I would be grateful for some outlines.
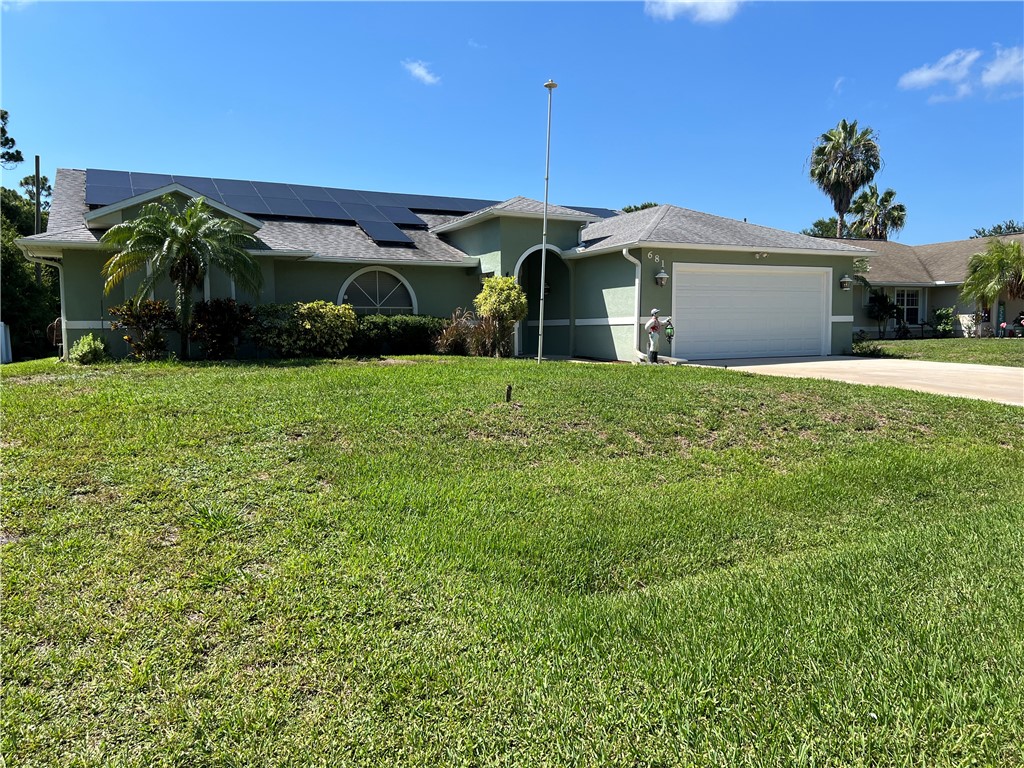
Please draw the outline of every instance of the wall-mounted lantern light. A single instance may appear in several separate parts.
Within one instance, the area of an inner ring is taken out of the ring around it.
[[[663,287],[668,283],[669,275],[665,271],[663,267],[654,277],[656,283],[659,287]]]
[[[840,289],[843,291],[850,291],[852,286],[853,280],[848,274],[845,274],[840,278],[839,283]]]

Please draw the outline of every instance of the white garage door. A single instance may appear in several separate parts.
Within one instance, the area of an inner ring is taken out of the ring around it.
[[[672,314],[676,332],[673,344],[673,355],[693,360],[745,357],[810,356],[830,354],[830,314],[828,310],[830,269],[822,268],[694,264],[676,263],[673,276],[673,301]]]

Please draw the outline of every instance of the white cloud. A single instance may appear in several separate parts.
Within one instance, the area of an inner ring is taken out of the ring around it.
[[[995,60],[986,65],[981,76],[981,81],[984,86],[990,88],[1024,82],[1024,47],[1014,47],[1006,49],[998,48],[996,54]]]
[[[711,23],[729,21],[737,12],[742,0],[645,0],[645,13],[656,19],[671,21],[681,15],[689,15],[694,21]]]
[[[412,77],[427,85],[434,85],[440,82],[440,77],[431,72],[426,62],[415,60],[406,60],[401,63],[412,76]]]
[[[486,49],[487,46],[478,42],[474,39],[470,39],[468,42],[469,47],[476,49]]]
[[[959,83],[953,94],[936,94],[929,97],[928,102],[932,104],[950,102],[962,100],[971,94],[973,89],[969,83]]]
[[[833,88],[835,95],[841,95],[843,86],[847,79],[843,76],[839,76],[835,82]]]
[[[981,55],[980,51],[973,49],[957,49],[948,54],[932,65],[926,65],[910,71],[902,75],[898,82],[899,87],[905,89],[918,89],[931,87],[944,82],[959,83],[967,79],[970,74],[970,70],[974,63]]]

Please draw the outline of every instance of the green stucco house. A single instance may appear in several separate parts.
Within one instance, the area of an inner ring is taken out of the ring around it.
[[[888,320],[884,328],[885,334],[892,334],[900,321],[906,323],[914,336],[928,334],[937,309],[953,307],[955,332],[961,336],[999,334],[999,323],[1013,321],[1024,308],[1024,299],[1015,299],[1005,293],[997,298],[991,307],[980,307],[961,298],[960,292],[968,273],[968,264],[972,256],[986,250],[992,238],[976,238],[911,246],[891,241],[857,240],[856,245],[870,250],[869,259],[870,269],[866,276],[872,287],[884,291],[898,308],[896,317]],[[869,290],[856,283],[853,290],[854,333],[862,331],[873,337],[877,332],[877,323],[868,316]],[[1024,234],[1011,234],[998,239],[1024,243]]]
[[[253,303],[323,300],[353,305],[357,313],[422,314],[447,317],[458,307],[470,307],[484,276],[513,275],[528,293],[529,315],[516,331],[515,348],[518,355],[536,354],[539,298],[545,296],[544,354],[633,362],[647,346],[641,331],[652,307],[673,318],[676,331],[668,355],[693,360],[771,356],[823,356],[850,352],[855,313],[848,280],[854,259],[871,253],[849,242],[818,239],[667,205],[625,214],[606,209],[549,205],[546,285],[540,285],[543,204],[523,197],[496,201],[118,171],[59,169],[56,176],[47,232],[17,241],[28,259],[56,266],[60,274],[64,350],[87,332],[104,333],[115,353],[127,354],[125,343],[109,329],[108,307],[135,293],[137,277],[104,296],[100,268],[111,253],[99,241],[105,229],[136,214],[142,204],[165,195],[202,196],[223,215],[237,218],[256,235],[264,282],[260,296],[242,295],[225,275],[211,274],[203,289],[204,298],[230,297]],[[169,284],[155,298],[172,298]]]

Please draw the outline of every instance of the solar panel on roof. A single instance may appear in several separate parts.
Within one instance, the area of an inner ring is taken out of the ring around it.
[[[270,197],[274,198],[295,199],[298,197],[287,184],[267,182],[252,182],[258,194],[265,199]]]
[[[310,217],[311,214],[308,208],[300,201],[294,198],[289,199],[263,196],[262,200],[268,207],[271,214],[282,216],[287,216]]]
[[[251,182],[246,181],[219,179],[214,179],[217,188],[222,195],[232,195],[259,196],[255,188]]]
[[[321,187],[302,185],[288,185],[298,199],[303,200],[333,201],[334,200],[325,188]]]
[[[376,242],[397,243],[413,243],[412,239],[395,225],[389,222],[384,222],[357,220],[357,223],[369,237]]]
[[[350,221],[354,220],[353,216],[347,212],[347,210],[337,203],[333,201],[309,200],[303,200],[304,205],[308,208],[313,217],[337,220]]]
[[[86,180],[87,186],[95,184],[95,185],[115,187],[131,187],[130,175],[128,172],[93,169],[87,169],[86,174]]]
[[[93,184],[87,187],[86,203],[90,205],[97,205],[101,206],[108,205],[133,197],[133,193],[131,187],[116,187]]]
[[[100,206],[113,204],[175,182],[211,199],[225,204],[246,214],[287,216],[349,221],[353,220],[419,226],[427,226],[411,209],[462,215],[492,204],[488,201],[447,197],[366,191],[230,179],[86,169],[86,200],[89,205]]]
[[[171,175],[130,172],[131,185],[136,195],[166,186],[172,183]]]
[[[220,200],[220,194],[212,178],[185,176],[173,176],[173,181],[201,194]]]
[[[349,213],[354,216],[357,221],[372,221],[387,222],[387,217],[375,207],[368,205],[355,203],[351,203],[344,206]]]
[[[349,203],[360,204],[366,204],[365,198],[359,193],[353,190],[329,188],[325,188],[332,199],[344,206]]]
[[[425,222],[415,214],[411,212],[408,208],[402,207],[381,206],[378,209],[389,221],[395,224],[402,224],[418,226],[426,226]]]
[[[250,214],[261,214],[266,215],[272,213],[271,209],[260,197],[253,195],[222,195],[221,199],[224,204],[240,212]]]

